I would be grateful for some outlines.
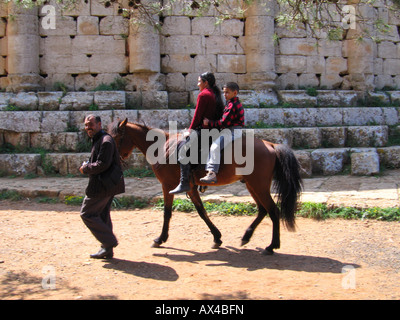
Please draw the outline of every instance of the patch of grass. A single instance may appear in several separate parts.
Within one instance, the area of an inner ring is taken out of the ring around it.
[[[204,202],[203,204],[206,211],[209,212],[215,212],[222,215],[235,215],[239,216],[248,215],[253,215],[257,213],[257,209],[255,204],[249,203],[231,203],[227,202],[219,203]],[[197,210],[191,201],[186,199],[175,199],[173,203],[172,209],[175,211],[186,212],[193,212]],[[155,207],[161,210],[163,209],[164,201],[161,199],[155,203]]]
[[[82,196],[75,196],[71,195],[69,196],[65,196],[64,201],[65,204],[75,206],[80,206],[82,203],[84,197]]]
[[[19,192],[12,190],[7,190],[0,193],[0,200],[8,200],[15,201],[22,200],[23,198],[20,194]]]
[[[124,177],[136,177],[140,178],[149,177],[155,177],[153,170],[145,168],[130,168],[124,171]]]
[[[369,208],[342,207],[332,208],[329,207],[325,204],[309,202],[301,203],[299,210],[297,212],[297,216],[316,219],[319,220],[332,218],[353,219],[371,219],[385,221],[400,221],[400,208],[381,208],[377,207]]]

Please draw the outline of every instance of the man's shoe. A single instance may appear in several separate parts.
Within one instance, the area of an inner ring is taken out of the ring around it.
[[[97,259],[109,259],[113,258],[113,247],[108,248],[104,248],[102,247],[97,253],[93,254],[90,255],[90,258]]]
[[[201,178],[200,177],[200,181],[204,183],[213,184],[217,182],[216,173],[212,171],[208,171],[207,175],[205,177]]]

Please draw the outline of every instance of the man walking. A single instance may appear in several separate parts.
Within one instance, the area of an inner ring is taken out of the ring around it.
[[[90,255],[91,258],[100,259],[109,259],[113,257],[113,248],[117,246],[118,242],[112,230],[112,223],[110,213],[111,204],[115,195],[125,192],[125,186],[121,166],[120,159],[116,145],[112,137],[102,130],[101,117],[93,115],[88,115],[85,119],[85,130],[92,141],[91,157],[88,162],[84,162],[79,169],[81,173],[89,175],[89,182],[86,191],[86,195],[83,201],[80,214],[83,221],[95,237],[101,244],[100,250],[96,253]]]

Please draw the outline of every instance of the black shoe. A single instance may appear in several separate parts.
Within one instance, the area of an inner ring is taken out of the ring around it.
[[[97,259],[109,259],[113,258],[113,247],[108,248],[104,248],[102,247],[97,253],[93,254],[90,255],[90,258]]]
[[[178,186],[174,189],[170,191],[169,190],[169,194],[175,194],[189,191],[190,189],[189,177],[190,171],[190,164],[182,165],[181,163],[180,168],[180,182]]]

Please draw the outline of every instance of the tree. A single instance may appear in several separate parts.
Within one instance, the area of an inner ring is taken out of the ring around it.
[[[137,0],[97,0],[107,7],[116,6],[120,14],[130,18],[134,24],[150,24],[159,29],[162,25],[162,18],[178,10],[182,14],[199,17],[210,10],[214,11],[218,24],[226,19],[245,17],[247,11],[251,5],[258,5],[260,9],[268,11],[275,9],[274,15],[277,24],[290,29],[303,28],[316,38],[328,38],[334,40],[344,39],[350,30],[360,39],[367,37],[379,41],[381,35],[391,31],[387,16],[400,21],[400,0],[276,0],[175,0],[163,1]],[[12,2],[25,8],[46,4],[48,0],[2,0],[6,3]],[[89,0],[52,0],[63,8],[69,8],[77,5],[82,1]],[[273,2],[277,4],[276,9]]]

